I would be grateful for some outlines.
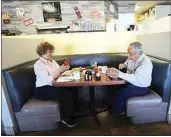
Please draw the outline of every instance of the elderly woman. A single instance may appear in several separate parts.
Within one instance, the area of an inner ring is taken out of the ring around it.
[[[36,86],[34,94],[35,98],[41,100],[57,100],[60,102],[61,114],[62,123],[63,123],[69,127],[73,127],[77,124],[74,123],[75,111],[75,106],[73,100],[73,95],[71,90],[68,89],[70,88],[58,87],[54,87],[52,83],[55,80],[60,76],[60,74],[67,70],[71,66],[67,65],[63,65],[59,66],[59,64],[51,58],[54,51],[54,46],[47,42],[43,42],[37,46],[37,53],[40,57],[34,65],[34,70],[36,77]]]

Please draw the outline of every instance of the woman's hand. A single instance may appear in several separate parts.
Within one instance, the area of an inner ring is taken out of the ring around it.
[[[61,65],[52,75],[55,81],[64,71],[65,71],[71,67],[68,65]]]
[[[70,68],[70,67],[69,63],[68,65],[64,65],[64,64],[60,66],[60,69],[61,73],[62,73]]]

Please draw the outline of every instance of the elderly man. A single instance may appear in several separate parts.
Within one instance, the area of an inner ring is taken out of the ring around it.
[[[128,83],[119,89],[118,94],[113,98],[115,98],[112,102],[112,113],[115,117],[124,113],[126,109],[126,100],[131,97],[144,95],[145,94],[148,92],[148,87],[150,86],[152,77],[151,78],[152,72],[152,70],[153,66],[150,59],[143,53],[142,46],[139,42],[133,42],[132,44],[131,42],[128,48],[128,58],[125,63],[119,65],[119,69],[127,68],[127,73],[124,73],[114,68],[109,68],[107,71],[107,75],[111,77],[116,78],[118,77],[123,79],[127,81]]]

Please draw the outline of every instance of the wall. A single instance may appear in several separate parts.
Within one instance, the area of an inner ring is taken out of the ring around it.
[[[138,25],[139,29],[139,33],[142,34],[155,33],[159,33],[164,32],[171,31],[171,24],[170,26],[171,22],[171,16],[168,16],[164,17],[160,19],[151,21],[152,20],[146,20],[142,23],[141,23]]]
[[[9,13],[11,24],[3,24],[2,22],[2,29],[16,28],[17,29],[23,33],[30,34],[36,34],[36,30],[35,28],[36,26],[40,27],[45,26],[51,27],[52,25],[53,27],[67,25],[71,26],[73,21],[80,23],[83,25],[84,25],[85,21],[89,20],[94,23],[99,25],[99,29],[101,30],[105,30],[105,24],[104,5],[104,1],[60,1],[62,18],[62,21],[53,22],[53,23],[44,22],[41,1],[31,1],[33,2],[28,1],[24,0],[26,1],[2,1],[2,13],[5,12]],[[26,27],[23,22],[24,21],[19,20],[16,14],[16,8],[20,8],[19,7],[23,8],[25,13],[25,19],[33,18],[34,24],[30,25]],[[81,20],[77,19],[77,17],[74,11],[74,5],[76,5],[80,11],[83,18]],[[100,18],[93,20],[91,20],[91,12],[94,11],[94,10],[99,12],[100,14]]]
[[[171,35],[171,31],[167,31],[169,32],[153,33],[139,35],[137,36],[137,40],[143,44],[143,48],[145,52],[145,53],[156,56],[171,60],[171,39],[170,41]]]
[[[38,57],[35,51],[37,46],[42,40],[46,40],[54,44],[55,48],[56,49],[54,54],[56,55],[77,54],[100,53],[117,52],[126,52],[129,43],[137,40],[136,33],[132,32],[126,32],[120,33],[112,32],[106,33],[108,32],[99,32],[95,33],[81,33],[63,34],[39,35],[17,36],[7,36],[2,37],[2,68],[6,68],[23,62],[38,58]]]
[[[168,16],[170,13],[171,15],[171,5],[156,5],[155,8],[155,19],[159,19],[163,17]]]
[[[36,45],[37,45],[44,39],[38,38],[16,38],[12,37],[14,38],[2,38],[2,69],[7,67],[8,66],[13,66],[14,64],[21,63],[25,61],[29,61],[34,59],[38,57],[37,56],[35,53],[36,49]]]
[[[171,35],[171,25],[170,27],[171,21],[171,17],[169,16],[168,16],[157,20],[149,22],[144,23],[141,25],[146,27],[142,28],[141,28],[140,32],[137,33],[137,40],[141,42],[142,43],[144,47],[144,51],[149,54],[156,56],[157,56],[171,60],[171,39],[170,41]]]
[[[127,29],[129,26],[130,25],[135,24],[134,18],[135,14],[136,13],[119,13],[119,18],[117,22],[118,26],[117,24],[118,28],[117,30],[120,31],[127,31]]]

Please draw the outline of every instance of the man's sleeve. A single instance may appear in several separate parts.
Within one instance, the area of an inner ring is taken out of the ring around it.
[[[134,74],[130,74],[124,73],[120,71],[119,72],[118,77],[122,78],[123,79],[136,86],[141,86],[150,84],[148,83],[148,78],[151,77],[152,67],[151,65],[143,65],[138,68],[137,69]]]
[[[128,58],[124,63],[124,64],[127,68],[128,60]]]

